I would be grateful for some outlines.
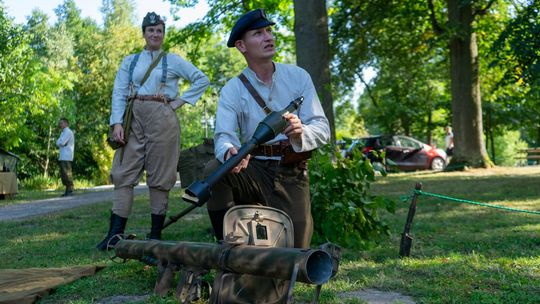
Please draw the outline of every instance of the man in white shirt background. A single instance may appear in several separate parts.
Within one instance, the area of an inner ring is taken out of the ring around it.
[[[447,125],[445,132],[445,144],[446,152],[448,156],[449,157],[453,156],[454,142],[454,136],[452,131],[452,127],[448,126]]]
[[[65,118],[61,118],[58,122],[58,126],[62,131],[59,137],[56,142],[59,149],[59,163],[61,179],[63,184],[66,188],[64,194],[61,196],[69,196],[73,194],[73,182],[72,165],[74,154],[74,147],[75,141],[74,134],[69,127],[69,121]]]

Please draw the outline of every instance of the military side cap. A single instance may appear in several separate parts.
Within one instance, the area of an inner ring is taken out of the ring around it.
[[[256,9],[245,14],[239,18],[233,27],[228,40],[227,45],[229,47],[234,47],[236,41],[240,39],[244,33],[248,31],[265,27],[271,25],[275,25],[275,23],[267,19],[265,14],[262,9]]]
[[[144,29],[148,26],[154,26],[160,24],[166,25],[165,24],[162,18],[154,12],[150,12],[148,13],[147,13],[143,20],[142,27],[143,33],[144,31]]]

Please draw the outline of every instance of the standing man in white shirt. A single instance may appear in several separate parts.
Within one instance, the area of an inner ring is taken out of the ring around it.
[[[217,239],[223,239],[223,217],[230,207],[241,204],[261,204],[279,209],[285,212],[291,217],[294,227],[294,246],[298,248],[309,248],[313,230],[307,162],[311,151],[327,143],[330,137],[330,129],[310,75],[303,69],[294,65],[276,63],[272,60],[276,52],[275,41],[271,26],[276,24],[267,19],[262,8],[245,13],[235,24],[228,39],[227,46],[234,47],[244,56],[247,66],[240,76],[229,80],[221,92],[217,108],[215,136],[215,151],[216,159],[207,165],[206,174],[210,173],[231,156],[237,154],[239,147],[251,138],[259,122],[264,119],[268,111],[280,111],[295,99],[303,95],[304,101],[297,111],[283,115],[289,124],[284,131],[275,138],[256,149],[212,187],[212,195],[207,206],[212,225]],[[288,162],[291,157],[295,161]]]
[[[142,35],[146,43],[144,50],[140,53],[130,55],[124,58],[117,73],[112,94],[112,111],[109,124],[114,127],[113,138],[125,146],[116,150],[110,175],[114,188],[109,230],[105,238],[96,246],[100,250],[107,250],[119,240],[111,238],[115,235],[123,234],[134,200],[133,187],[138,184],[144,171],[146,171],[146,181],[149,188],[151,215],[151,228],[148,238],[153,239],[161,239],[161,232],[166,216],[169,194],[176,181],[176,170],[179,157],[180,129],[176,111],[185,104],[195,105],[209,85],[209,78],[192,64],[175,54],[166,53],[161,49],[165,33],[165,23],[157,13],[151,12],[144,17],[142,24]],[[129,130],[124,130],[122,123],[127,97],[135,95],[133,102],[131,125]],[[179,83],[183,79],[191,86],[179,96]],[[126,143],[124,139],[125,132],[130,132]]]
[[[61,118],[58,122],[58,127],[62,130],[60,135],[56,142],[59,149],[59,161],[60,173],[62,182],[65,187],[65,193],[61,196],[71,196],[73,193],[73,183],[72,164],[74,156],[74,147],[75,141],[74,134],[69,127],[69,122],[67,118]]]
[[[445,144],[446,152],[448,157],[452,157],[453,156],[454,144],[454,136],[452,131],[452,127],[448,126],[445,129]]]

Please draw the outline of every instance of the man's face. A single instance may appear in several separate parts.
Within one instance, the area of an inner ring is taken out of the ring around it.
[[[66,124],[66,122],[62,120],[61,119],[58,123],[58,127],[61,129],[65,128]]]
[[[148,26],[146,27],[143,35],[146,42],[146,46],[147,50],[154,51],[158,50],[160,49],[163,42],[164,34],[164,27],[161,23],[157,25],[153,26]]]
[[[245,55],[247,59],[272,59],[276,52],[275,47],[275,43],[272,28],[268,26],[263,28],[248,31],[243,35],[242,39],[236,42],[236,47]]]

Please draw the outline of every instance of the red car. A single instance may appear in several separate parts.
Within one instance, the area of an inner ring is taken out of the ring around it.
[[[447,161],[447,156],[445,151],[428,145],[408,136],[398,135],[380,135],[361,138],[353,140],[351,144],[347,150],[346,155],[351,155],[354,149],[358,149],[373,162],[381,162],[385,163],[388,169],[392,169],[393,162],[401,170],[405,171],[430,169],[433,170],[442,170],[446,167]],[[385,152],[385,158],[384,162],[377,153],[372,153],[371,151]]]

